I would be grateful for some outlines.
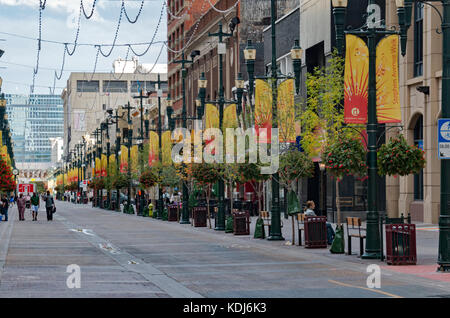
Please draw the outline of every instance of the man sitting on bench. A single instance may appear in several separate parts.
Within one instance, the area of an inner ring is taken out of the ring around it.
[[[335,235],[334,229],[333,229],[331,224],[328,222],[326,222],[327,232],[327,244],[330,245],[331,245],[334,239]],[[316,216],[316,215],[314,211],[315,205],[314,201],[311,200],[306,202],[306,207],[305,216]]]

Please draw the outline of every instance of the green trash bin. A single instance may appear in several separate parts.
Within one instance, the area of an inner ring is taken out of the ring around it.
[[[254,234],[254,238],[257,238],[264,239],[265,237],[264,221],[262,218],[258,218],[256,221],[255,229]]]

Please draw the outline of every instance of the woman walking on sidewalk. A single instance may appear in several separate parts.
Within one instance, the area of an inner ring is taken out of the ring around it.
[[[20,221],[24,221],[25,220],[24,217],[25,208],[26,204],[26,200],[23,196],[23,194],[20,194],[20,196],[17,201],[17,203],[19,214],[19,219]]]
[[[32,210],[33,221],[37,221],[37,218],[40,201],[39,197],[36,192],[35,192],[31,198],[31,202]]]
[[[47,195],[44,198],[46,208],[47,220],[49,221],[53,220],[53,216],[54,206],[55,206],[53,197],[51,196],[49,191],[47,191]]]

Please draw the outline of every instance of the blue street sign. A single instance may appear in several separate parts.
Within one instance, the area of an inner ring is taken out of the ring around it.
[[[438,145],[439,159],[450,159],[450,119],[439,119],[438,122]]]

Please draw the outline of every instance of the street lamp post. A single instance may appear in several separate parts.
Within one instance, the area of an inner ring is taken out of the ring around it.
[[[396,0],[397,10],[400,28],[402,55],[406,54],[407,33],[411,23],[411,18],[413,5],[420,3],[431,6],[438,14],[441,20],[442,38],[442,54],[443,58],[442,62],[441,105],[441,118],[450,118],[450,0],[430,0],[426,1],[418,0]],[[439,230],[439,246],[438,259],[439,271],[450,271],[450,160],[441,159],[441,175]],[[433,5],[429,2],[439,2],[442,4],[443,14]]]
[[[140,114],[141,112],[140,121],[140,126],[141,124],[140,132],[139,147],[139,151],[142,157],[143,152],[143,148],[144,132],[143,125],[144,119],[143,100],[144,98],[148,98],[148,93],[147,95],[143,95],[143,91],[141,86],[140,90],[140,94],[137,96],[132,97],[140,100]],[[139,208],[137,214],[141,216],[144,216],[143,210],[144,202],[144,188],[143,190],[141,186],[139,198]],[[141,173],[143,172],[144,168],[144,164],[143,160],[141,160],[140,165]]]
[[[100,135],[100,129],[96,128],[93,134],[95,136],[96,140],[96,150],[94,150],[94,156],[93,161],[94,159],[94,165],[96,165],[96,161],[95,163],[96,158],[99,158],[101,161],[101,153],[99,137]],[[100,206],[99,201],[100,203],[99,190],[100,189],[95,189],[95,198],[93,201],[93,206],[98,207]],[[98,169],[97,168],[96,166],[94,171]]]
[[[129,213],[131,214],[130,210],[131,208],[131,154],[132,142],[133,136],[132,138],[133,133],[131,116],[130,112],[133,107],[131,107],[129,101],[127,105],[123,108],[127,110],[128,128],[127,144],[128,150],[128,172],[127,170],[128,178],[128,195],[126,211],[125,213]]]
[[[205,100],[206,95],[207,81],[203,72],[198,81],[199,92],[198,97],[199,102],[202,107],[198,107],[200,116],[203,116],[203,112],[205,108],[205,103],[219,104],[219,125],[222,130],[223,118],[223,110],[225,104],[237,104],[236,111],[238,118],[242,110],[242,99],[244,83],[241,73],[239,73],[237,79],[235,80],[236,92],[236,96],[237,100],[225,100],[224,96],[222,80],[220,80],[220,86],[222,87],[219,92],[219,100],[217,101]],[[224,199],[224,183],[223,179],[219,179],[219,204],[217,216],[217,220],[215,230],[225,230],[225,222]],[[219,78],[222,79],[222,60],[220,56],[219,70],[220,76]],[[221,25],[219,25],[219,34],[222,30]]]
[[[367,21],[366,25],[358,30],[344,31],[346,10],[348,4],[346,0],[332,0],[334,17],[336,29],[336,35],[337,47],[340,55],[343,55],[344,45],[344,34],[350,34],[367,38],[367,43],[369,54],[369,63],[368,102],[368,110],[367,127],[368,143],[367,147],[368,151],[367,157],[368,175],[368,192],[367,235],[365,252],[361,257],[364,259],[375,259],[381,257],[379,223],[379,216],[377,204],[377,135],[378,127],[376,111],[376,48],[381,39],[388,35],[398,34],[398,31],[388,30],[383,26]],[[369,0],[369,7],[375,5],[375,0]]]
[[[185,54],[183,49],[182,54],[182,59],[173,61],[173,63],[178,63],[182,65],[182,118],[181,116],[182,122],[182,127],[187,129],[187,124],[186,103],[185,84],[185,80],[187,75],[187,71],[185,67],[187,63],[188,64],[192,63],[195,56],[201,53],[198,51],[193,51],[191,55],[191,60],[185,59]],[[182,216],[179,224],[190,224],[189,218],[188,203],[188,198],[189,194],[187,186],[183,181],[182,206]]]
[[[158,151],[159,162],[162,163],[162,134],[163,128],[162,130],[161,109],[161,101],[162,93],[161,85],[167,83],[167,81],[161,81],[160,74],[158,73],[157,81],[151,81],[152,84],[157,84],[158,86],[157,97],[158,95],[158,125],[157,132],[159,140],[159,144]],[[162,218],[163,208],[162,187],[158,184],[158,203],[157,218],[160,219]],[[171,99],[169,94],[168,96],[167,101],[167,107],[172,107]],[[169,118],[169,123],[171,120],[171,112],[169,116],[169,110],[167,113]],[[148,119],[146,122],[146,131],[148,131]],[[147,136],[148,139],[148,133]]]
[[[116,165],[116,175],[118,176],[120,172],[120,162],[119,155],[121,143],[121,132],[118,125],[119,123],[119,119],[123,119],[124,114],[123,113],[120,117],[118,114],[118,108],[116,108],[115,113],[115,115],[112,115],[112,109],[108,109],[107,111],[110,115],[111,119],[115,119],[111,122],[115,124],[116,132],[116,145],[115,149]],[[120,189],[116,189],[116,205],[115,210],[120,213]]]
[[[284,79],[290,77],[280,74],[277,66],[276,43],[276,0],[271,0],[271,41],[272,51],[271,72],[270,76],[262,77],[271,81],[272,87],[272,128],[278,128],[277,107],[277,90],[278,80]],[[280,202],[279,197],[280,197],[279,180],[279,173],[275,172],[272,176],[271,184],[272,186],[271,224],[268,240],[284,240],[281,231]],[[249,76],[249,95],[250,99],[253,92],[254,74],[254,66],[256,55],[256,50],[253,46],[250,40],[248,40],[248,45],[244,51],[244,55],[246,60],[247,69]],[[298,40],[296,40],[291,51],[291,56],[293,60],[294,71],[297,94],[299,91],[300,81],[302,49],[298,46]]]
[[[217,33],[209,33],[208,36],[213,37],[218,37],[219,41],[217,50],[219,55],[219,95],[217,101],[207,101],[210,103],[218,104],[219,108],[219,129],[222,129],[224,108],[225,104],[235,103],[235,101],[226,101],[224,96],[223,77],[223,56],[226,52],[225,43],[223,43],[223,38],[233,36],[233,33],[229,33],[223,32],[222,25],[220,22],[218,25],[219,29]],[[224,194],[224,180],[220,177],[218,181],[219,185],[219,197],[218,206],[217,221],[215,225],[215,230],[225,231],[225,217]]]

